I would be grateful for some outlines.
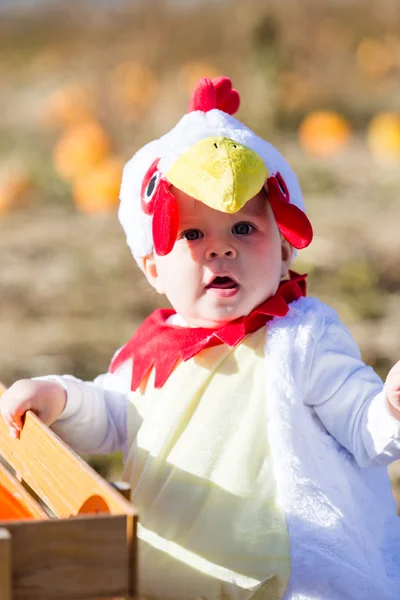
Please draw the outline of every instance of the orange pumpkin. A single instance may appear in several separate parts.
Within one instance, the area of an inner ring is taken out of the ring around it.
[[[356,53],[356,59],[358,67],[366,76],[376,78],[383,77],[387,74],[393,63],[390,48],[382,41],[372,38],[363,38],[359,44]]]
[[[372,119],[368,126],[367,133],[367,144],[371,153],[376,160],[383,164],[394,164],[398,165],[400,162],[400,112],[392,112],[388,111],[379,113]]]
[[[108,211],[112,209],[118,204],[123,165],[121,161],[115,157],[110,157],[83,176],[75,180],[73,186],[73,195],[77,208],[81,211],[87,213],[95,213]]]
[[[24,205],[27,198],[26,193],[30,188],[32,184],[30,176],[22,166],[12,166],[5,169],[3,173],[0,176],[0,214],[6,213],[13,209]]]
[[[97,105],[97,92],[94,86],[89,84],[81,84],[75,83],[61,88],[52,93],[45,101],[41,109],[40,117],[43,123],[50,126],[69,127],[82,123],[91,119]]]
[[[54,148],[53,157],[53,163],[56,170],[60,176],[66,179],[71,179],[84,174],[104,159],[108,155],[110,148],[110,141],[106,133],[99,123],[95,121],[90,121],[80,125],[67,129]]]
[[[300,125],[298,134],[301,145],[306,152],[312,155],[324,157],[333,155],[343,148],[343,147],[349,140],[351,133],[351,129],[349,123],[342,116],[335,112],[331,111],[317,111],[311,113],[304,118]]]

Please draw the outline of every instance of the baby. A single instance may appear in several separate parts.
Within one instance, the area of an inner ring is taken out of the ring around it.
[[[333,310],[316,299],[306,297],[305,277],[289,270],[295,251],[309,245],[313,236],[296,177],[279,152],[230,115],[238,109],[239,97],[227,78],[201,80],[193,93],[188,112],[172,131],[141,149],[127,164],[123,175],[119,216],[133,254],[151,286],[168,298],[174,310],[157,310],[147,318],[129,342],[115,354],[108,373],[88,383],[67,375],[16,382],[1,398],[0,407],[12,435],[19,437],[25,412],[30,408],[78,452],[108,453],[122,448],[125,458],[124,478],[132,485],[132,501],[139,511],[139,589],[145,600],[277,600],[394,600],[400,598],[400,525],[385,466],[400,456],[400,362],[390,372],[384,386],[373,370],[362,362],[357,346]]]

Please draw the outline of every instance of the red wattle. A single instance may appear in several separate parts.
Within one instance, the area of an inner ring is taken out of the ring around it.
[[[284,179],[279,172],[275,175],[267,179],[268,198],[276,221],[279,229],[284,237],[288,240],[291,245],[297,249],[301,249],[306,247],[311,243],[313,236],[313,232],[311,224],[306,214],[295,205],[290,203],[290,195]]]
[[[179,222],[179,214],[178,205],[175,197],[170,191],[168,182],[165,180],[160,181],[158,192],[155,199],[153,215],[152,229],[154,248],[157,255],[162,256],[169,254],[173,248],[177,237]]]
[[[295,249],[302,249],[306,247],[311,243],[313,236],[313,230],[310,221],[303,211],[293,204],[287,204],[275,199],[275,200],[270,201],[278,227],[282,234]]]

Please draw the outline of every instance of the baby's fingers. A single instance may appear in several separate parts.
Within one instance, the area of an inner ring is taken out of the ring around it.
[[[4,419],[10,430],[10,434],[14,437],[19,437],[19,434],[23,426],[23,417],[26,412],[32,408],[32,399],[29,388],[22,383],[24,382],[17,382],[3,394],[0,400],[0,411]]]
[[[1,413],[5,421],[9,428],[10,434],[13,437],[18,438],[23,425],[23,416],[30,407],[27,401],[14,407],[14,404],[2,406],[1,407],[2,403],[0,404],[1,408]]]
[[[17,438],[19,437],[20,432],[22,428],[22,417],[16,417],[9,413],[7,408],[2,408],[1,413],[4,420],[9,429],[9,432],[12,437]]]

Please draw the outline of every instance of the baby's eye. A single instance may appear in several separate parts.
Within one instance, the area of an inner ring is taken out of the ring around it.
[[[255,229],[254,226],[248,223],[244,222],[240,222],[240,223],[235,224],[232,229],[232,233],[239,235],[247,235],[253,231]]]
[[[199,239],[203,237],[203,235],[201,231],[196,229],[189,229],[191,230],[187,230],[182,233],[182,237],[189,241],[194,241]]]

